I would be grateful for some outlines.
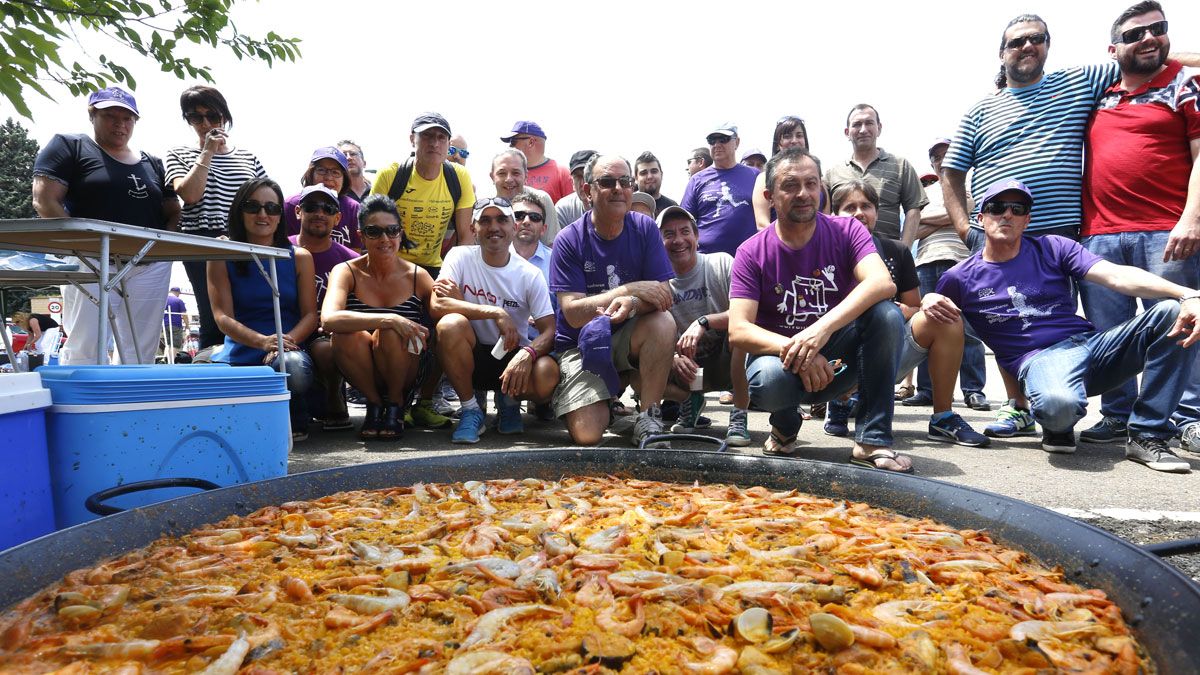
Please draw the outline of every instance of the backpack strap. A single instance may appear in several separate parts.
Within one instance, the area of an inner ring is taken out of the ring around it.
[[[444,161],[442,166],[444,179],[452,198],[452,208],[450,217],[447,226],[451,231],[455,231],[455,243],[459,244],[463,243],[458,241],[455,220],[455,213],[457,209],[457,205],[462,195],[462,187],[453,163],[448,161]]]
[[[399,201],[404,193],[411,176],[414,165],[414,158],[411,156],[400,164],[396,175],[393,180],[388,192],[388,196],[394,201]]]

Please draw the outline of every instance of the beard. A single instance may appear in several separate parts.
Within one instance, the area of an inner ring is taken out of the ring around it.
[[[1139,55],[1131,48],[1118,59],[1121,72],[1138,75],[1150,75],[1155,73],[1165,64],[1169,51],[1169,45],[1160,45],[1157,52],[1153,54]]]
[[[1021,84],[1027,84],[1035,82],[1043,75],[1044,60],[1039,60],[1035,58],[1033,63],[1029,64],[1023,58],[1013,65],[1005,64],[1005,70],[1007,78],[1013,82]]]

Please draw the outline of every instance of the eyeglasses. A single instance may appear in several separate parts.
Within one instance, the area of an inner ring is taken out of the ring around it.
[[[534,137],[527,135],[520,135],[512,138],[509,144],[514,144],[518,142],[523,142],[529,140]]]
[[[369,239],[378,239],[386,234],[388,238],[393,239],[401,237],[403,230],[400,224],[395,224],[385,227],[374,225],[368,225],[362,228],[361,232],[363,236]]]
[[[281,215],[283,210],[281,204],[277,202],[271,202],[261,203],[255,200],[246,200],[240,206],[240,211],[245,214],[250,215],[257,215],[261,210],[265,210],[266,214],[270,216],[277,216]]]
[[[688,164],[695,162],[702,162],[706,161],[705,158],[701,157],[693,157],[688,160]]]
[[[468,158],[470,154],[469,150],[461,148],[451,145],[448,150],[448,156],[451,157],[459,156],[464,160]]]
[[[1168,23],[1165,19],[1145,26],[1136,27],[1122,32],[1120,35],[1120,41],[1124,44],[1134,44],[1141,41],[1148,30],[1154,37],[1160,37],[1166,34],[1168,30]]]
[[[189,124],[199,124],[206,120],[211,124],[216,125],[223,123],[224,119],[220,113],[211,111],[207,113],[201,113],[194,111],[185,114],[184,117]]]
[[[491,206],[496,206],[504,208],[511,208],[511,204],[507,199],[500,197],[491,197],[489,198],[483,198],[476,201],[473,207],[474,210],[479,210]]]
[[[1008,40],[1005,44],[1006,49],[1013,50],[1023,48],[1026,44],[1041,45],[1047,42],[1049,38],[1048,33],[1035,33],[1032,34]]]
[[[342,153],[348,158],[362,158],[362,153],[358,151],[352,150],[347,150]]]
[[[532,223],[542,223],[545,217],[540,213],[528,211],[513,211],[514,222],[519,222],[524,219],[528,218]]]
[[[992,201],[982,207],[981,211],[987,214],[997,216],[1002,216],[1007,210],[1011,210],[1014,216],[1023,216],[1028,215],[1031,209],[1030,205],[1023,202],[1003,201]]]
[[[319,166],[314,168],[314,175],[319,176],[332,176],[339,177],[344,175],[342,169],[334,167],[334,168]]]
[[[714,135],[706,138],[707,144],[711,146],[728,143],[732,140],[732,137],[724,135]]]
[[[303,212],[311,214],[320,211],[328,215],[332,215],[341,211],[339,206],[324,200],[318,201],[304,201],[300,205]]]
[[[593,183],[602,189],[610,190],[615,188],[619,184],[622,189],[630,189],[634,184],[634,179],[629,176],[614,177],[608,176],[604,176],[593,179]]]

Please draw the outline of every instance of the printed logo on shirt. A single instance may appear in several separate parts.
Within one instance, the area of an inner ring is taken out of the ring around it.
[[[608,289],[610,290],[621,286],[621,280],[615,265],[607,265],[606,272],[608,279]]]
[[[465,296],[473,296],[477,299],[484,299],[488,304],[495,305],[499,304],[499,299],[496,295],[481,288],[476,288],[464,283],[462,289]]]
[[[720,218],[723,205],[727,205],[730,209],[750,204],[744,200],[735,200],[728,185],[725,181],[719,181],[719,191],[715,192],[709,191],[701,194],[700,200],[704,202],[715,202],[716,208],[714,216]]]
[[[812,277],[795,276],[791,282],[790,289],[785,292],[783,299],[777,306],[777,310],[786,316],[785,324],[790,327],[808,324],[824,315],[829,309],[827,294],[839,291],[834,281],[836,269],[835,265],[829,265],[822,269],[814,270]]]
[[[991,297],[995,295],[995,291],[992,287],[988,287],[982,289],[977,292],[978,299],[982,300]]]
[[[590,260],[586,260],[583,266],[585,273],[592,273],[596,270],[594,262]]]
[[[148,188],[137,175],[132,173],[127,177],[130,178],[133,184],[133,188],[127,191],[129,196],[136,199],[145,199],[149,197]]]
[[[1021,329],[1026,330],[1030,328],[1034,318],[1050,316],[1055,308],[1063,303],[1055,302],[1040,308],[1030,304],[1027,294],[1022,293],[1016,285],[1005,288],[1009,297],[1006,302],[1001,298],[1001,303],[992,307],[984,308],[981,313],[985,315],[988,324],[997,324],[1004,323],[1012,319],[1019,319],[1022,324]]]
[[[707,287],[696,288],[688,289],[682,293],[677,293],[673,294],[673,300],[674,304],[681,304],[687,302],[702,300],[707,300],[709,296],[709,292]]]

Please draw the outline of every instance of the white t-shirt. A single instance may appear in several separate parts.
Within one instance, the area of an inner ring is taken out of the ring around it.
[[[502,307],[510,315],[521,336],[521,345],[531,342],[522,329],[531,317],[536,320],[553,315],[547,283],[538,269],[520,256],[510,253],[508,264],[503,267],[493,267],[483,262],[480,245],[454,246],[445,257],[438,277],[453,280],[461,289],[465,300],[476,304]],[[491,320],[471,320],[479,344],[493,345],[499,341],[500,335],[495,322]]]

